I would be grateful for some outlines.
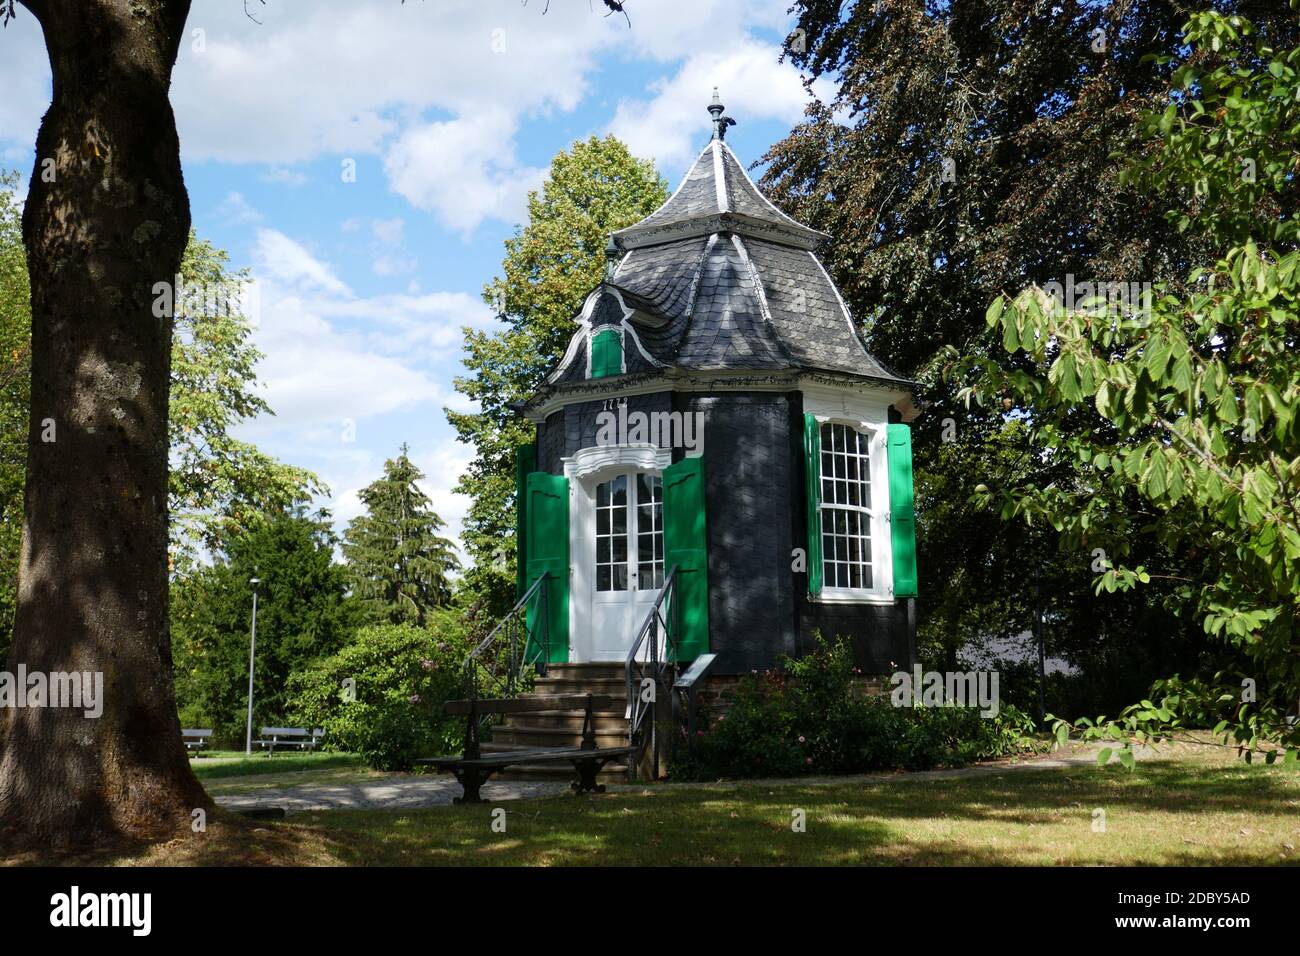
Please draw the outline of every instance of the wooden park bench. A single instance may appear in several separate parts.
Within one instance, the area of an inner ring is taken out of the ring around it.
[[[323,729],[315,729],[283,727],[261,727],[262,738],[254,743],[272,753],[278,748],[286,748],[302,750],[315,750],[324,734]]]
[[[188,752],[193,752],[197,754],[206,748],[210,742],[210,738],[213,733],[213,729],[190,729],[182,728],[182,735],[183,742]]]
[[[416,764],[451,771],[462,787],[463,796],[453,799],[455,803],[482,803],[480,789],[490,776],[512,766],[570,762],[579,778],[571,786],[578,793],[605,792],[605,785],[597,783],[597,776],[608,762],[633,755],[633,746],[597,747],[593,714],[595,707],[604,710],[620,708],[625,704],[621,698],[587,694],[583,695],[540,695],[517,698],[454,700],[444,704],[444,713],[452,715],[465,714],[467,718],[464,752],[461,756],[447,756],[417,759]],[[484,754],[480,750],[479,733],[480,720],[487,715],[517,713],[542,710],[573,710],[584,709],[582,737],[579,747],[557,747]]]

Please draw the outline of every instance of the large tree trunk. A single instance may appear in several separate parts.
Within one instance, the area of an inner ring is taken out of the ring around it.
[[[168,618],[167,515],[168,401],[172,320],[154,316],[154,283],[174,281],[191,223],[168,88],[190,0],[22,0],[41,23],[53,72],[53,101],[37,137],[37,162],[22,221],[32,289],[31,413],[23,543],[15,625],[8,670],[103,672],[103,713],[97,720],[73,709],[6,709],[0,763],[0,830],[10,842],[76,846],[160,837],[188,824],[193,809],[212,805],[188,766],[175,707]],[[44,174],[46,159],[53,159],[53,182]]]

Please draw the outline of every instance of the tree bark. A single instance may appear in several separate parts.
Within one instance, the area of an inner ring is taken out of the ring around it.
[[[4,710],[0,763],[0,836],[12,845],[84,846],[163,837],[187,826],[194,809],[212,807],[186,759],[175,704],[168,617],[167,529],[168,405],[172,324],[154,315],[155,282],[174,282],[187,239],[191,218],[168,91],[190,0],[20,0],[41,24],[53,72],[53,102],[41,125],[23,227],[32,293],[31,411],[23,541],[10,672],[100,672],[103,676],[103,716],[88,719],[81,710],[47,707]],[[45,160],[54,160],[50,182]]]

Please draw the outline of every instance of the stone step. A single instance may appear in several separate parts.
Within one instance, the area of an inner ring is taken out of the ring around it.
[[[582,662],[574,663],[552,664],[548,665],[546,677],[554,677],[568,679],[623,679],[625,675],[625,664],[621,662]]]
[[[572,694],[584,694],[603,695],[626,698],[626,684],[623,677],[594,677],[580,676],[572,677],[555,675],[536,679],[531,693],[539,695]]]

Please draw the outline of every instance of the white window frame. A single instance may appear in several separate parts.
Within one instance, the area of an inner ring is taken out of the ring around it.
[[[831,587],[827,583],[823,553],[823,585],[820,593],[811,599],[816,602],[831,604],[892,604],[894,600],[892,572],[892,530],[890,520],[889,479],[887,454],[888,399],[853,392],[828,390],[804,391],[804,409],[814,416],[819,428],[825,424],[846,425],[869,436],[871,503],[871,540],[872,588],[853,588]],[[817,464],[819,502],[821,498],[821,460]],[[820,517],[822,512],[819,506],[819,523],[817,531],[821,534]]]

